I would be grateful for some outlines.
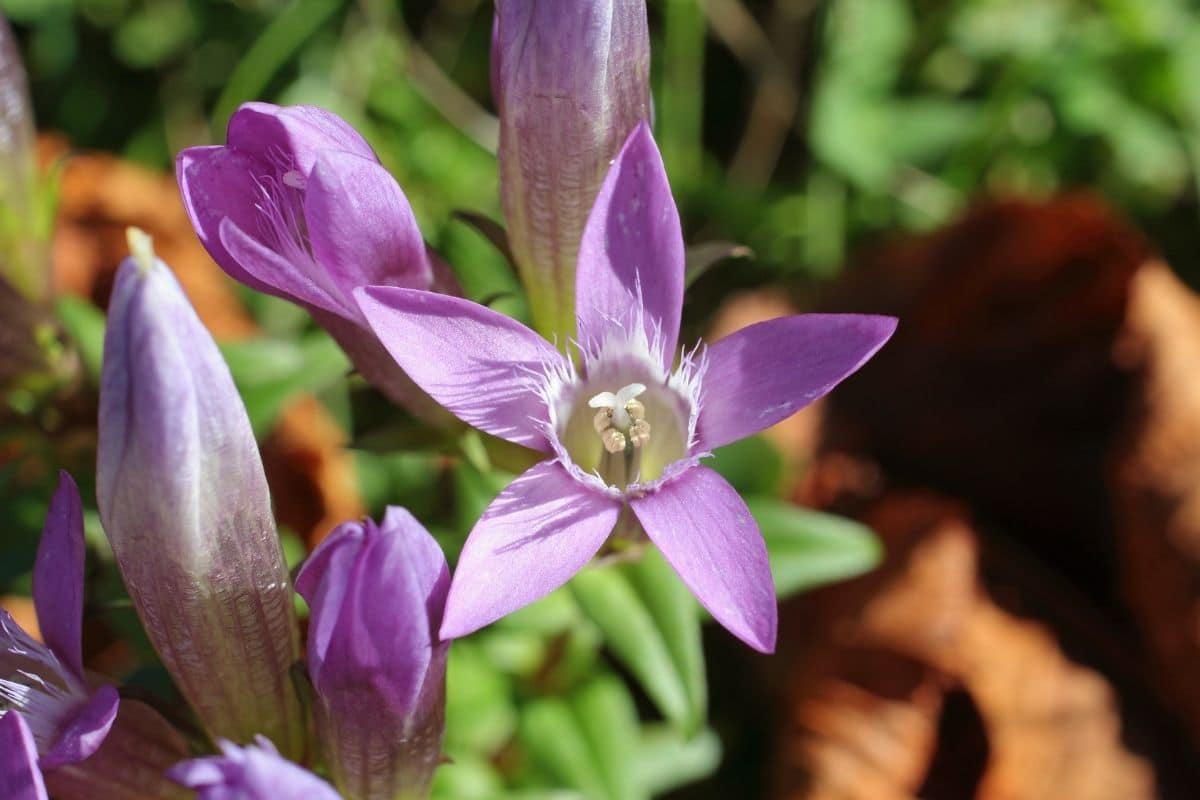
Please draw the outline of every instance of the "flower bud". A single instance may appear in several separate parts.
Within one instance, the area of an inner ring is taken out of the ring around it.
[[[291,758],[301,758],[305,750],[305,716],[289,671],[299,658],[299,643],[288,574],[271,511],[266,479],[247,415],[225,362],[167,266],[155,257],[145,233],[130,231],[132,255],[119,267],[109,308],[100,396],[97,495],[101,519],[132,599],[150,639],[175,682],[211,735],[248,743],[261,731]]]
[[[391,507],[379,526],[369,519],[341,525],[316,550],[297,577],[297,591],[309,602],[311,613],[308,647],[309,669],[317,696],[316,711],[318,731],[336,787],[349,800],[392,800],[427,797],[434,770],[438,763],[444,726],[445,680],[447,645],[437,639],[450,579],[444,555],[429,533],[404,509]]]
[[[562,347],[575,336],[575,268],[583,227],[609,166],[638,122],[651,117],[649,80],[650,52],[645,0],[498,0],[493,39],[493,88],[501,122],[499,156],[501,193],[511,249],[530,299],[535,328],[549,338],[556,336]]]

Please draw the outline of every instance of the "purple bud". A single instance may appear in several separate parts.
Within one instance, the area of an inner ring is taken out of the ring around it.
[[[339,800],[337,793],[327,784],[313,774],[281,757],[269,740],[259,736],[256,746],[239,747],[227,741],[219,742],[223,755],[193,759],[179,764],[169,771],[169,777],[181,785],[195,791],[197,800]]]
[[[155,258],[145,233],[130,231],[131,256],[119,267],[109,307],[100,396],[97,491],[101,519],[128,589],[148,634],[175,682],[211,735],[247,742],[261,731],[292,758],[304,756],[306,720],[289,672],[299,658],[299,643],[288,575],[272,514],[265,475],[246,413],[225,362],[167,266]]]
[[[492,53],[493,87],[501,121],[499,157],[502,199],[511,247],[530,299],[536,329],[565,343],[575,335],[575,268],[583,227],[609,166],[638,122],[650,119],[650,51],[645,0],[497,0]]]
[[[388,800],[426,797],[439,758],[444,724],[446,645],[437,638],[450,579],[443,552],[427,531],[405,509],[390,507],[379,525],[368,519],[339,526],[314,552],[297,577],[297,591],[308,601],[311,611],[308,646],[309,669],[317,696],[317,725],[336,787],[350,800]]]
[[[182,151],[177,158],[177,177],[187,211],[198,236],[213,258],[231,277],[253,288],[303,305],[338,340],[364,377],[417,414],[438,408],[420,392],[385,353],[365,323],[351,293],[357,286],[382,285],[429,289],[434,279],[434,269],[407,198],[362,137],[349,124],[332,113],[313,106],[282,107],[264,103],[246,103],[230,117],[226,146],[194,147]]]

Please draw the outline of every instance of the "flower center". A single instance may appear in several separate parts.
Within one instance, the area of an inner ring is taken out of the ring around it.
[[[594,429],[600,437],[607,453],[614,454],[639,449],[649,441],[651,428],[646,418],[646,407],[636,398],[647,390],[644,384],[632,383],[622,388],[615,394],[606,391],[595,395],[588,402],[589,407],[599,409],[593,419]]]

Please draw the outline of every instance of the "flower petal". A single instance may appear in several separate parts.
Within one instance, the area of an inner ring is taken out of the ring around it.
[[[58,486],[51,501],[37,553],[33,574],[33,597],[43,641],[78,678],[83,679],[81,643],[85,547],[82,508],[78,488],[69,474],[62,470]]]
[[[353,316],[354,312],[341,297],[341,290],[318,268],[308,268],[292,263],[238,226],[232,218],[225,218],[218,225],[221,245],[252,279],[251,285],[268,294],[319,308],[341,316]],[[317,282],[313,276],[325,277],[325,282]]]
[[[220,227],[223,219],[228,218],[242,230],[254,232],[260,229],[262,212],[258,208],[261,197],[257,182],[268,170],[255,158],[220,145],[188,148],[180,152],[176,160],[176,175],[185,209],[200,241],[223,270],[236,280],[261,291],[274,293],[271,286],[246,270],[221,242]]]
[[[762,652],[772,652],[775,645],[777,622],[777,606],[765,544],[755,522],[743,500],[725,480],[707,467],[697,466],[652,493],[631,501],[632,508],[648,536],[699,601],[721,625],[750,646]]]
[[[423,239],[408,201],[393,177],[376,160],[339,152],[325,152],[318,155],[315,166],[308,180],[304,210],[309,238],[315,258],[327,269],[347,298],[355,287],[372,285],[399,286],[422,289],[428,288],[432,274]]]
[[[48,796],[38,764],[38,755],[32,734],[19,712],[10,711],[0,716],[0,796],[8,800],[47,800]]]
[[[66,723],[61,730],[57,739],[41,760],[41,766],[48,770],[59,766],[81,762],[93,755],[105,740],[117,717],[120,701],[117,691],[111,686],[101,686],[91,697]]]
[[[240,106],[230,118],[226,140],[229,147],[267,161],[275,160],[282,156],[290,160],[293,168],[306,175],[311,171],[321,150],[338,150],[374,160],[376,156],[370,146],[350,124],[331,112],[319,107],[308,105],[281,106],[259,102],[249,102]]]
[[[166,775],[181,785],[194,790],[198,800],[293,800],[339,800],[338,794],[326,783],[308,770],[281,757],[268,740],[260,737],[257,744],[242,748],[225,741],[219,742],[223,755],[198,758],[182,762],[170,769]]]
[[[537,600],[564,584],[594,556],[615,526],[621,504],[615,499],[583,489],[557,461],[544,461],[528,470],[509,485],[490,505],[472,531],[461,554],[450,590],[440,637],[445,640],[464,636],[502,617]]]
[[[822,396],[855,371],[886,343],[896,328],[897,320],[887,316],[810,314],[787,317],[754,324],[725,337],[708,348],[697,433],[697,450],[710,450],[758,432],[786,418]]]
[[[461,298],[401,288],[372,287],[354,292],[368,323],[399,365],[427,393],[468,424],[512,442],[546,452],[549,448],[544,431],[548,413],[532,382],[550,366],[560,364],[563,357],[547,341],[513,319]]]
[[[576,277],[576,302],[579,342],[585,346],[603,341],[614,326],[642,324],[650,342],[660,342],[665,366],[670,367],[677,343],[684,288],[684,247],[678,212],[672,195],[662,160],[648,125],[643,122],[634,129],[608,172],[588,219],[581,244]],[[640,305],[643,315],[635,314]]]

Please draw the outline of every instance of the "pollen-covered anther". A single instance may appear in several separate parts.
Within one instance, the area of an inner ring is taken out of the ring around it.
[[[629,440],[635,448],[639,448],[649,441],[651,429],[649,423],[642,419],[637,419],[631,426],[629,432]]]
[[[601,438],[606,451],[612,454],[623,452],[626,446],[626,436],[620,431],[611,427],[601,433]]]
[[[613,427],[613,412],[611,408],[602,408],[595,416],[593,421],[595,431],[599,434],[603,435],[605,431]]]

